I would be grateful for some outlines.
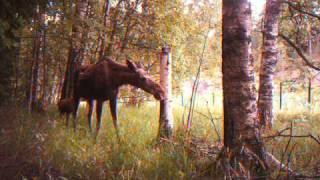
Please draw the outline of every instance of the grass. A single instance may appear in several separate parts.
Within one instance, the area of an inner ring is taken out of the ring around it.
[[[5,117],[1,126],[0,147],[0,161],[2,162],[0,174],[1,179],[43,178],[78,179],[191,179],[197,177],[212,165],[213,159],[203,154],[200,148],[185,142],[184,125],[182,119],[184,108],[178,106],[174,108],[175,130],[173,143],[157,143],[158,123],[158,104],[149,103],[139,107],[119,107],[119,124],[122,142],[118,143],[109,113],[105,106],[103,114],[103,126],[96,141],[88,131],[85,116],[85,107],[80,110],[79,128],[77,133],[65,128],[65,122],[58,115],[55,108],[51,108],[47,114],[30,115],[19,108],[3,108],[0,113]],[[319,145],[310,139],[302,138],[293,139],[290,143],[288,152],[283,153],[289,138],[277,138],[271,141],[267,141],[267,149],[284,162],[290,161],[291,168],[308,175],[314,175],[320,171],[319,163],[320,159],[318,155],[320,151]],[[303,134],[312,133],[319,136],[320,123],[318,119],[320,113],[315,111],[296,112],[284,110],[276,113],[275,130],[279,130],[290,126],[292,121],[294,134]],[[199,142],[199,146],[214,149],[218,137],[208,116],[208,108],[202,107],[194,116],[192,133],[192,138]],[[217,110],[213,111],[214,122],[221,135],[221,111]],[[224,178],[217,172],[212,172],[205,175],[217,178]],[[273,133],[269,132],[265,136]]]
[[[300,173],[310,176],[320,176],[320,146],[317,142],[310,138],[292,138],[291,140],[287,137],[280,137],[266,143],[269,152],[271,152],[280,160],[282,159],[283,163],[289,164],[290,167]],[[299,111],[295,112],[285,110],[277,113],[276,118],[275,125],[275,129],[280,130],[287,128],[292,126],[292,135],[300,136],[303,135],[308,135],[310,134],[320,139],[320,120],[319,122],[320,112],[312,110],[307,110],[304,112]],[[290,130],[289,130],[284,134],[290,134]],[[288,144],[287,152],[284,152]]]

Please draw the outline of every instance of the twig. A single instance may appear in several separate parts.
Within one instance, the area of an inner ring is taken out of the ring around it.
[[[214,119],[208,105],[208,100],[207,102],[207,107],[206,105],[209,114],[210,116],[211,124],[212,122],[215,131],[218,137],[218,142],[220,143],[221,142],[221,138],[216,126],[214,122]]]
[[[266,139],[271,138],[280,137],[278,136],[283,134],[282,133],[288,130],[290,130],[290,128],[288,127],[284,129],[279,131],[273,135],[269,136],[262,137],[262,139]]]
[[[303,135],[299,135],[285,134],[281,134],[288,130],[290,130],[290,128],[288,127],[278,132],[274,135],[262,137],[262,139],[266,139],[280,137],[298,138],[310,138],[316,142],[316,143],[320,145],[320,138],[318,138],[311,134]]]
[[[282,153],[281,158],[280,164],[282,165],[283,163],[284,157],[288,149],[292,139],[292,137],[290,136],[285,148],[284,152]],[[280,175],[282,169],[280,168],[279,167],[279,171],[276,179],[279,179]],[[291,121],[290,131],[290,135],[292,135],[292,123]]]
[[[290,151],[289,152],[287,162],[286,168],[287,178],[289,178],[291,174],[290,175],[291,171],[289,171],[290,167],[291,157],[293,151],[296,146],[296,142],[292,147]]]
[[[210,17],[209,22],[208,31],[205,37],[205,40],[203,46],[201,57],[199,63],[199,65],[197,71],[196,78],[193,84],[192,88],[192,92],[190,100],[190,104],[189,109],[187,121],[187,131],[190,131],[192,118],[192,113],[194,109],[194,101],[197,90],[198,85],[200,76],[201,68],[202,66],[204,53],[206,48],[207,40],[209,35],[211,23],[211,19]]]

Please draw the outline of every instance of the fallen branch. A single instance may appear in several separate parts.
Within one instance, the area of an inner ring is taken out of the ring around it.
[[[272,154],[268,152],[266,152],[266,161],[269,167],[270,167],[274,166],[275,168],[280,169],[283,171],[289,170],[288,171],[293,174],[294,174],[293,170],[288,167],[282,163],[275,157]]]

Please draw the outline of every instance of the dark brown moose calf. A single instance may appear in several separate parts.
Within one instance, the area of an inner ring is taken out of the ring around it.
[[[93,100],[97,100],[96,107],[97,123],[96,130],[96,134],[98,134],[101,124],[101,120],[102,106],[104,101],[109,100],[109,104],[114,126],[118,134],[117,115],[117,102],[119,87],[123,85],[131,85],[142,89],[147,92],[151,94],[158,100],[162,100],[164,97],[164,92],[161,86],[157,83],[152,80],[143,69],[139,67],[134,63],[128,60],[126,61],[126,65],[119,64],[108,58],[99,61],[95,64],[84,66],[79,69],[75,74],[74,103],[74,109],[73,113],[74,119],[74,128],[76,129],[77,120],[76,116],[79,103],[81,98],[86,99],[89,104],[89,112],[88,117],[89,129],[92,130],[91,117],[93,104]]]
[[[66,99],[61,99],[58,104],[58,108],[61,116],[64,115],[66,115],[66,125],[68,128],[69,121],[69,117],[72,112],[74,112],[74,102],[73,98],[68,98]]]

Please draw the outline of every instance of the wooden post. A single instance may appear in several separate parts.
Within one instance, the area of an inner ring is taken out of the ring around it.
[[[279,99],[280,103],[279,101],[280,105],[280,111],[282,108],[282,82],[280,82],[280,86]]]
[[[171,100],[171,86],[172,88],[171,81],[171,61],[170,52],[169,48],[166,46],[162,48],[162,51],[160,55],[160,83],[163,88],[164,88],[165,94],[164,100],[160,101],[160,109],[159,130],[159,138],[170,138],[172,135],[173,123],[173,119],[171,105],[170,106]]]

